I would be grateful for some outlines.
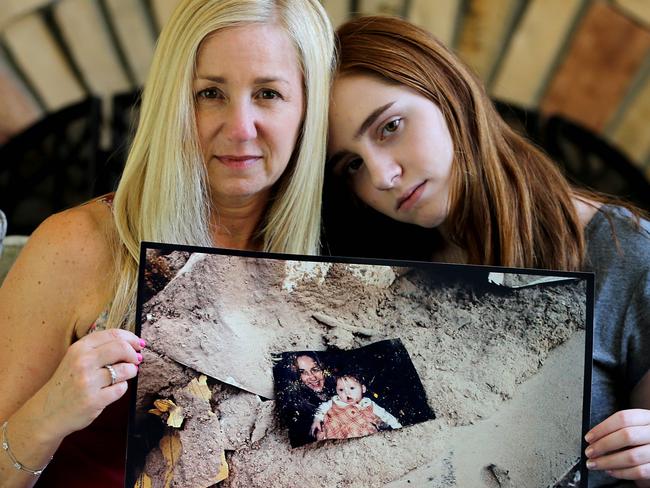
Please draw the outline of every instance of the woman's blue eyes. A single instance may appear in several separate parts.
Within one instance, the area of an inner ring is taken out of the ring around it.
[[[278,91],[270,89],[262,89],[255,93],[255,98],[264,100],[268,100],[283,99],[282,95]],[[213,88],[208,88],[202,90],[197,93],[197,98],[208,99],[220,99],[225,97],[221,91],[217,89]]]
[[[217,90],[212,88],[208,88],[200,91],[197,94],[197,98],[211,99],[215,99],[219,97],[221,93]]]
[[[264,89],[259,92],[259,94],[260,98],[268,100],[279,98],[282,98],[280,94],[277,91],[268,89]]]

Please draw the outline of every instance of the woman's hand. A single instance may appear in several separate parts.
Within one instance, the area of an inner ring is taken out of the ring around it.
[[[612,476],[620,479],[635,480],[640,487],[650,486],[650,410],[642,409],[630,409],[617,412],[593,428],[584,436],[589,445],[585,452],[587,459],[587,467],[591,470],[605,470]]]
[[[48,425],[57,431],[52,431],[53,436],[64,436],[87,426],[102,412],[104,408],[118,399],[127,391],[127,380],[133,378],[138,373],[138,366],[142,361],[141,349],[145,346],[145,342],[129,331],[117,329],[111,329],[89,334],[70,346],[55,372],[42,389],[44,396],[43,409]],[[105,365],[111,365],[116,377],[113,383],[111,371]]]
[[[319,419],[314,419],[309,432],[311,436],[317,439],[319,439],[319,435],[321,434],[322,428],[322,423]]]

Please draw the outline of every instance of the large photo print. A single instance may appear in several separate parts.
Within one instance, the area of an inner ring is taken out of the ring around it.
[[[427,263],[296,257],[144,243],[142,248],[138,303],[138,333],[148,342],[132,399],[127,466],[127,487],[290,487],[299,486],[402,487],[587,487],[581,453],[588,415],[591,356],[593,275],[582,273],[549,272]]]

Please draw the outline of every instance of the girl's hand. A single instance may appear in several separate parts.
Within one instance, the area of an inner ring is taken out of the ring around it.
[[[51,430],[52,435],[62,437],[87,426],[102,412],[105,407],[122,397],[127,390],[127,380],[133,378],[138,373],[138,366],[142,361],[141,351],[146,343],[128,330],[111,329],[89,334],[70,346],[55,372],[41,390],[45,396],[44,405],[44,420]],[[113,383],[110,370],[105,365],[111,365],[116,377]]]
[[[650,486],[650,410],[642,409],[630,409],[617,412],[593,428],[586,434],[585,439],[589,444],[585,452],[587,459],[587,467],[591,470],[605,470],[612,476],[620,479],[635,480],[640,487]],[[645,482],[641,480],[649,480]]]

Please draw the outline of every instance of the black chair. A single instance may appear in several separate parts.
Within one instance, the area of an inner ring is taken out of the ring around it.
[[[103,153],[98,169],[96,192],[103,194],[114,191],[117,187],[128,153],[139,117],[140,99],[141,92],[139,90],[115,95],[112,100],[112,116],[110,124],[111,136],[111,141],[109,150]]]
[[[494,104],[497,111],[503,120],[514,130],[519,134],[526,137],[540,147],[543,146],[543,131],[544,119],[538,111],[527,109],[501,101],[495,99]]]
[[[0,207],[6,213],[8,222],[8,233],[29,235],[41,221],[53,213],[88,200],[95,195],[101,106],[98,98],[89,98],[50,115],[11,139],[0,148]]]
[[[627,156],[599,135],[587,128],[558,115],[545,118],[537,111],[525,109],[496,100],[495,106],[502,117],[514,130],[523,135],[540,147],[561,167],[565,175],[573,184],[624,199],[650,212],[650,181],[637,166],[633,164]]]
[[[546,123],[544,129],[544,146],[549,154],[563,169],[568,178],[576,184],[625,199],[650,212],[650,183],[641,170],[630,161],[621,151],[590,130],[560,116],[553,116]]]

